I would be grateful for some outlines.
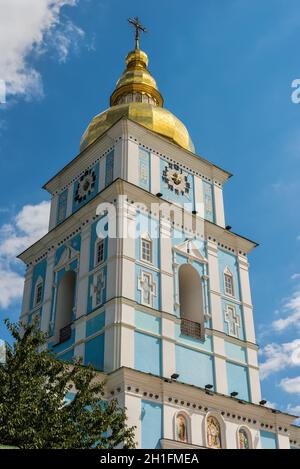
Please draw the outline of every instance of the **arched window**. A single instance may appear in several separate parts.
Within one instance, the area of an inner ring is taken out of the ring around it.
[[[250,449],[251,447],[251,439],[250,434],[248,430],[244,428],[240,428],[238,431],[238,448],[241,449]]]
[[[175,429],[175,438],[176,440],[181,442],[186,443],[189,441],[189,435],[188,420],[186,416],[182,413],[178,413],[176,416]]]
[[[38,280],[36,284],[35,290],[34,301],[34,306],[36,306],[40,305],[42,301],[43,287],[43,282],[42,280]]]
[[[179,297],[180,305],[181,329],[182,333],[198,338],[203,339],[204,337],[204,320],[203,301],[201,281],[200,276],[194,267],[189,264],[184,264],[180,266],[179,273]]]
[[[141,240],[141,260],[146,261],[144,262],[152,263],[153,256],[152,247],[152,241],[150,235],[147,233],[146,233],[142,235]]]
[[[230,270],[229,270],[227,266],[224,272],[224,288],[225,294],[230,296],[234,296],[234,287],[233,276]]]
[[[221,429],[220,424],[216,417],[215,417],[211,415],[207,417],[206,428],[206,436],[207,444],[208,448],[215,449],[220,449],[222,448],[222,444]]]
[[[68,340],[71,334],[71,324],[73,317],[73,310],[75,302],[76,274],[73,270],[68,270],[64,275],[59,283],[57,300],[56,319],[56,329],[59,336],[60,342],[65,342],[63,341]]]

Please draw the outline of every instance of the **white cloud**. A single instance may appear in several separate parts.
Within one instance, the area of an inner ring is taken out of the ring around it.
[[[291,280],[296,280],[300,278],[300,273],[296,273],[292,275],[291,276]]]
[[[280,387],[286,392],[292,394],[300,394],[300,376],[293,378],[286,378],[282,379],[280,383]],[[300,411],[300,406],[298,406],[298,407]]]
[[[300,417],[300,405],[296,405],[288,404],[287,408],[286,409],[287,412]]]
[[[9,223],[5,224],[0,227],[0,307],[6,309],[15,301],[21,298],[23,290],[23,277],[20,272],[21,263],[16,258],[17,255],[39,239],[47,232],[50,209],[50,203],[45,201],[35,205],[25,205],[14,218]]]
[[[300,329],[300,291],[298,291],[293,294],[293,296],[287,300],[283,307],[283,310],[286,315],[286,317],[278,319],[272,322],[272,326],[275,331],[281,332],[288,328],[292,326],[297,327],[295,328]]]
[[[300,339],[293,340],[294,341],[282,344],[271,343],[262,348],[259,355],[264,356],[265,360],[260,366],[260,374],[262,380],[266,378],[270,375],[277,372],[289,367],[293,367],[300,366]]]
[[[58,51],[59,60],[65,61],[71,47],[76,47],[79,39],[84,35],[83,31],[63,16],[62,11],[63,6],[76,6],[79,0],[1,0],[0,13],[0,78],[6,82],[8,95],[25,95],[29,97],[43,94],[41,76],[38,70],[30,63],[29,56],[32,52],[38,55],[44,53],[49,47],[54,48]]]
[[[269,401],[267,401],[265,405],[267,407],[272,409],[276,409],[277,408],[277,404]]]

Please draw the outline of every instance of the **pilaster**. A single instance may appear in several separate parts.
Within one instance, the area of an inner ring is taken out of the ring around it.
[[[223,320],[222,305],[220,291],[219,271],[218,254],[218,249],[216,243],[210,240],[207,240],[207,249],[209,268],[209,274],[210,296],[210,301],[212,321],[212,328],[216,330],[223,331]]]
[[[51,251],[48,255],[47,260],[47,267],[45,280],[44,293],[44,301],[42,310],[41,329],[44,332],[48,332],[50,322],[51,314],[52,297],[53,281],[53,276],[55,256],[55,252]]]
[[[78,279],[78,284],[77,289],[79,293],[77,296],[76,315],[76,319],[86,314],[87,310],[88,291],[89,275],[90,248],[91,240],[91,225],[87,225],[82,229],[81,236],[81,244],[80,257]]]

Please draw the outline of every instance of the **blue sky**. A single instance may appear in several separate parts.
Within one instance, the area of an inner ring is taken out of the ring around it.
[[[300,5],[298,0],[159,0],[146,1],[138,0],[27,0],[26,11],[21,11],[18,0],[5,0],[0,10],[0,77],[7,82],[7,103],[0,105],[0,167],[1,181],[0,220],[0,317],[18,318],[22,285],[22,266],[14,261],[14,255],[43,233],[48,207],[48,195],[40,187],[78,153],[80,138],[93,115],[108,107],[109,97],[124,66],[125,55],[133,46],[133,34],[125,20],[130,16],[139,15],[150,31],[142,39],[142,48],[149,54],[151,70],[165,99],[165,106],[176,114],[188,127],[198,154],[235,174],[225,187],[226,220],[234,231],[261,243],[250,257],[252,289],[258,342],[261,347],[263,396],[282,410],[300,413],[300,221],[299,212],[300,190],[300,104],[291,103],[292,81],[300,77],[300,63],[297,45],[300,39]],[[0,337],[7,338],[5,328],[0,325]]]

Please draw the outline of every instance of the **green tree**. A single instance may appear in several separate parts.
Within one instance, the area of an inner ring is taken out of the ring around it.
[[[6,362],[0,368],[0,444],[16,446],[23,449],[69,449],[73,448],[84,449],[112,449],[121,445],[125,448],[134,448],[134,427],[129,428],[125,411],[119,407],[115,399],[108,401],[103,400],[104,392],[104,384],[97,380],[97,372],[91,367],[84,367],[77,364],[70,364],[56,359],[54,354],[46,346],[46,335],[40,331],[35,323],[24,327],[21,323],[15,324],[5,321],[14,341],[12,346],[7,345],[6,356]],[[65,397],[67,393],[76,390],[74,399],[66,404]]]

